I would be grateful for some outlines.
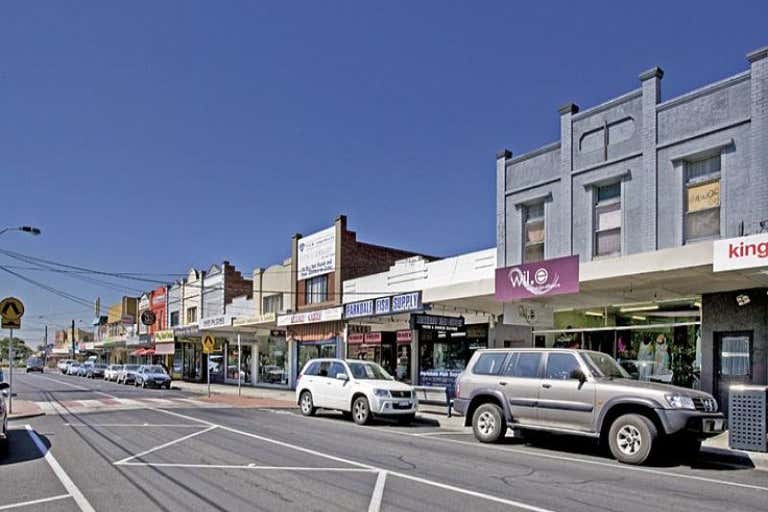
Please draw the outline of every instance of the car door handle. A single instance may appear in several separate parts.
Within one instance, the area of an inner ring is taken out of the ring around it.
[[[507,382],[503,381],[502,381],[498,383],[500,384],[498,385],[506,386],[507,384]]]
[[[543,385],[542,383],[542,387],[546,389],[550,389],[552,386],[552,385],[548,383],[544,383]]]

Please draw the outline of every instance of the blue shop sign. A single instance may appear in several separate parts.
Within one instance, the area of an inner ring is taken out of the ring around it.
[[[381,315],[385,315],[417,311],[422,309],[421,292],[419,291],[384,297],[353,302],[345,305],[344,317],[348,319]]]

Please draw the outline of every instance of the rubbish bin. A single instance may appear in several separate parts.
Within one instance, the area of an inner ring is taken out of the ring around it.
[[[743,450],[764,452],[768,451],[768,410],[766,406],[768,399],[768,386],[732,385],[729,390],[729,416],[728,420],[729,432],[729,443],[731,448]]]

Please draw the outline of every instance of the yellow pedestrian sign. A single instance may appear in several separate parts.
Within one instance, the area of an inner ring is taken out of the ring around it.
[[[203,347],[203,353],[208,354],[213,353],[214,351],[215,342],[214,338],[210,335],[206,335],[204,338],[202,343]]]
[[[20,300],[13,297],[9,297],[0,301],[0,316],[2,316],[2,328],[15,329],[21,329],[21,319],[25,311],[23,304]]]

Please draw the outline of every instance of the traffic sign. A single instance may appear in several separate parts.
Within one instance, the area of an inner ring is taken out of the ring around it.
[[[214,338],[210,335],[206,335],[204,338],[202,343],[203,347],[203,353],[208,354],[213,353],[214,351],[215,342]]]
[[[25,311],[23,304],[19,299],[13,297],[9,297],[0,301],[0,316],[2,316],[2,328],[17,329],[21,329],[21,319]]]

